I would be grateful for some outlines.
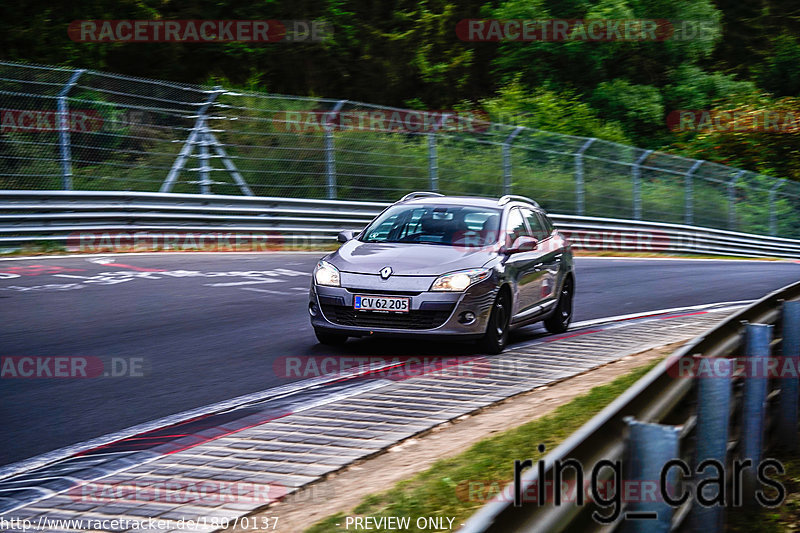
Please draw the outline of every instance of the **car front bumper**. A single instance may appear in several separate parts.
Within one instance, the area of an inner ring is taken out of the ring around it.
[[[396,276],[384,281],[379,276],[347,273],[341,275],[342,287],[319,286],[312,282],[309,298],[309,310],[312,326],[318,330],[360,337],[366,336],[399,337],[420,336],[478,338],[484,335],[498,287],[492,278],[476,283],[463,292],[433,292],[428,290],[435,278],[426,276]],[[406,313],[395,313],[354,310],[354,298],[356,294],[406,297],[410,298],[410,311]],[[476,316],[472,322],[465,323],[463,315],[470,312]]]

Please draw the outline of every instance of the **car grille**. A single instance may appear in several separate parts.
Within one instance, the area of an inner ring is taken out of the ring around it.
[[[351,307],[325,304],[321,304],[322,312],[328,320],[339,325],[376,328],[409,329],[415,330],[432,329],[441,326],[450,316],[453,306],[448,310],[413,310],[407,313],[386,313],[366,311],[357,311]]]
[[[416,296],[422,293],[419,291],[405,291],[395,290],[373,289],[368,289],[346,288],[347,291],[353,294],[371,294],[386,295],[409,296]]]

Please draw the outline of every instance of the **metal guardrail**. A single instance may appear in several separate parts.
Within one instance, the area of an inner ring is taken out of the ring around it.
[[[139,78],[98,71],[15,63],[0,61],[0,154],[0,189],[140,191],[388,201],[413,190],[428,189],[448,194],[531,194],[547,211],[582,216],[630,218],[800,238],[800,183],[718,164],[597,139],[567,135],[523,127],[524,115],[490,116],[481,111],[399,109],[352,101],[281,95]]]
[[[36,243],[54,243],[65,247],[84,232],[147,233],[180,232],[216,232],[241,233],[264,232],[282,235],[284,244],[300,245],[324,242],[332,243],[340,229],[360,230],[389,203],[266,197],[128,192],[48,191],[12,191],[0,191],[0,248],[14,248]],[[554,223],[570,238],[575,249],[601,251],[658,252],[765,257],[800,258],[800,241],[685,225],[569,215],[553,214]]]
[[[556,463],[575,458],[587,471],[602,461],[620,461],[624,480],[641,483],[652,479],[670,487],[670,496],[682,495],[682,489],[707,478],[709,472],[697,467],[705,460],[718,460],[731,475],[731,460],[751,459],[757,465],[769,447],[796,450],[798,435],[798,374],[786,373],[771,381],[771,393],[768,387],[768,373],[753,372],[745,377],[733,375],[734,362],[743,355],[748,366],[759,360],[766,369],[773,351],[797,367],[800,350],[800,283],[795,283],[771,294],[730,317],[704,335],[687,344],[656,367],[581,428],[541,459],[545,474],[540,476],[538,463],[521,474],[518,494],[537,492],[534,501],[513,502],[513,485],[479,510],[466,523],[460,533],[548,531],[661,531],[684,530],[711,532],[721,531],[725,520],[726,505],[703,506],[694,502],[694,494],[684,502],[672,506],[663,501],[622,502],[618,520],[604,526],[590,516],[600,508],[592,500],[581,506],[571,501],[555,505],[551,494],[541,504],[538,500],[538,487],[561,486],[553,482]],[[662,481],[657,472],[671,459],[682,459],[693,469],[681,484],[667,476]],[[753,468],[743,472],[741,505],[751,505],[755,486]],[[658,512],[656,519],[643,520],[625,515],[629,512]],[[727,476],[725,504],[737,506],[729,487],[733,479]],[[568,483],[576,481],[572,468],[566,468],[562,479]],[[701,360],[714,369],[712,374],[701,378]],[[695,369],[684,375],[681,368]],[[579,481],[571,486],[586,488]]]

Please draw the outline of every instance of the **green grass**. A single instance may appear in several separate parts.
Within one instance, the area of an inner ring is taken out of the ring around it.
[[[350,514],[380,516],[412,516],[410,531],[417,531],[415,521],[418,516],[455,517],[454,524],[460,524],[485,503],[486,496],[493,497],[491,490],[479,493],[474,490],[476,486],[502,488],[512,477],[513,460],[530,458],[535,461],[542,457],[536,447],[541,443],[551,450],[611,402],[654,366],[655,361],[616,379],[609,384],[596,387],[589,392],[556,409],[553,413],[477,443],[459,455],[438,461],[430,468],[408,480],[401,481],[388,491],[367,496]],[[337,513],[317,523],[305,531],[309,533],[324,533],[344,530],[345,513]]]

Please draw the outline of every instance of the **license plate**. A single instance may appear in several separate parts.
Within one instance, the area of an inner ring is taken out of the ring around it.
[[[371,311],[378,311],[404,313],[410,312],[410,298],[363,295],[355,295],[354,300],[354,307],[356,310]]]

